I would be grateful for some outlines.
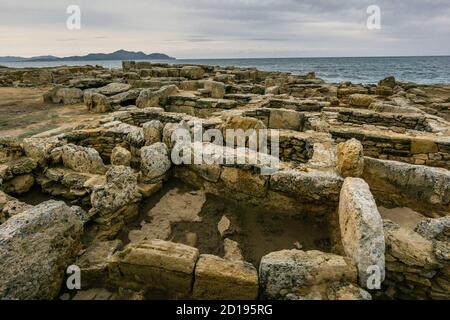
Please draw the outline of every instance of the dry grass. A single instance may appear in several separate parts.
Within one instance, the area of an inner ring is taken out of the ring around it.
[[[29,137],[33,135],[60,127],[66,128],[84,121],[93,120],[101,115],[88,113],[87,109],[83,104],[71,105],[57,105],[44,103],[43,99],[43,95],[49,88],[0,88],[0,136],[15,136],[21,138]]]

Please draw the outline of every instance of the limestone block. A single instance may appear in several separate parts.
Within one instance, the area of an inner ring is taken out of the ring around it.
[[[269,299],[282,299],[299,298],[313,295],[320,298],[324,295],[320,291],[324,290],[330,284],[336,282],[345,282],[356,283],[357,273],[354,263],[348,258],[328,253],[317,251],[284,250],[270,253],[262,257],[259,269],[260,284],[263,296]]]
[[[358,177],[362,176],[364,169],[364,161],[363,148],[362,143],[355,139],[352,139],[338,145],[337,152],[337,168],[339,173],[344,177]]]
[[[83,232],[83,225],[82,221],[83,211],[77,207],[69,207],[63,202],[51,200],[22,212],[12,217],[0,226],[0,299],[55,299],[60,291],[66,268],[73,262],[76,255],[81,248],[80,240]]]
[[[26,175],[22,175],[16,176],[10,180],[6,181],[1,187],[2,190],[8,193],[15,194],[22,194],[28,192],[34,184],[35,180],[32,174],[24,174]]]
[[[171,161],[169,157],[169,152],[167,147],[164,143],[160,142],[154,144],[150,146],[143,147],[141,150],[141,168],[143,179],[147,182],[152,183],[160,181],[164,176],[171,166]]]
[[[339,204],[339,221],[342,243],[346,255],[353,259],[358,270],[359,282],[361,287],[366,288],[368,278],[372,275],[372,271],[368,271],[369,267],[378,266],[381,278],[380,281],[384,281],[385,267],[385,243],[382,220],[373,197],[367,184],[364,180],[357,178],[347,178],[342,187]]]
[[[162,123],[160,121],[156,120],[152,120],[152,121],[144,123],[143,125],[144,137],[146,146],[149,146],[155,143],[161,142],[162,140],[162,132],[164,127]]]
[[[275,109],[270,112],[269,124],[269,128],[274,129],[285,129],[290,130],[299,131],[303,117],[301,113],[291,110],[287,110]]]
[[[202,68],[198,66],[185,66],[181,68],[180,75],[182,77],[184,77],[191,80],[197,80],[203,78],[204,72],[203,68]]]
[[[96,285],[104,286],[108,286],[108,262],[114,253],[119,249],[122,244],[121,240],[114,240],[110,241],[97,241],[90,245],[82,255],[78,259],[75,264],[80,267],[81,273],[81,288],[85,289],[90,288],[95,288]]]
[[[159,240],[150,240],[145,242],[130,244],[122,251],[117,253],[110,259],[109,270],[111,279],[118,283],[121,286],[129,288],[136,288],[161,289],[171,293],[186,295],[191,292],[195,265],[199,256],[199,251],[195,248],[180,244]]]
[[[225,85],[221,82],[213,81],[209,80],[204,82],[204,88],[209,91],[212,98],[222,99],[224,97],[225,93]]]
[[[258,197],[263,197],[267,193],[268,183],[268,176],[253,174],[249,171],[231,167],[222,167],[222,173],[220,178],[230,190],[234,190],[245,194],[249,194]]]
[[[131,155],[130,151],[122,147],[118,146],[112,150],[111,157],[111,164],[113,165],[117,165],[130,166],[132,156]]]
[[[350,105],[355,107],[366,108],[374,101],[373,97],[363,94],[353,94],[349,96],[348,100]]]
[[[216,256],[204,254],[200,256],[195,269],[195,280],[193,290],[193,297],[196,299],[221,300],[249,300],[256,299],[258,295],[258,277],[256,269],[249,263],[238,261],[225,260]]]

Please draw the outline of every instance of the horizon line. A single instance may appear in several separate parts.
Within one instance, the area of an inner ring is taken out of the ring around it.
[[[397,58],[430,57],[450,57],[450,54],[424,55],[390,55],[358,56],[290,56],[276,57],[272,56],[268,57],[225,57],[203,58],[198,58],[186,57],[180,58],[174,57],[171,55],[165,54],[177,60],[246,60],[269,59],[308,59],[321,58],[325,59],[334,58]],[[35,57],[54,56],[50,54],[46,55],[43,55],[27,57],[10,55],[0,56],[0,58],[5,57],[16,57],[27,58],[27,59]],[[52,61],[10,61],[15,63],[40,62],[54,62]],[[81,57],[78,55],[73,56],[69,55],[69,56],[55,57],[60,58],[77,57]],[[155,61],[159,60],[164,61],[172,61],[174,60],[159,59],[154,60]],[[91,60],[94,61],[102,61],[100,60]],[[147,60],[153,60],[151,59],[144,59]],[[136,61],[141,60],[137,59]]]
[[[243,57],[223,58],[225,57],[217,58],[176,58],[176,60],[231,60],[254,59],[298,59],[321,58],[397,58],[420,57],[450,57],[450,54],[443,54],[441,55],[388,55],[366,56],[299,56],[277,57]]]

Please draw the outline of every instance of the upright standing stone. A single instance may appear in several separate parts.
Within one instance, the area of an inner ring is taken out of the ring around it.
[[[357,178],[347,178],[344,182],[341,192],[338,211],[342,242],[345,254],[354,260],[358,269],[359,283],[362,287],[367,288],[367,281],[371,275],[378,271],[380,275],[380,282],[384,281],[385,269],[385,242],[382,219],[379,213],[374,199],[367,184],[364,180]]]
[[[364,161],[363,148],[362,143],[355,139],[352,139],[338,145],[337,152],[337,169],[341,176],[346,177],[359,177],[363,175],[364,169]]]

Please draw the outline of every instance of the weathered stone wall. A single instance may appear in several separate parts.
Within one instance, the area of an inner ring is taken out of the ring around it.
[[[174,167],[175,176],[190,184],[203,189],[210,193],[222,196],[237,201],[241,201],[281,213],[314,215],[328,217],[336,210],[339,199],[339,194],[343,179],[333,172],[304,172],[293,170],[282,170],[270,176],[258,174],[258,168],[244,168],[216,165],[189,165]]]
[[[99,128],[83,130],[75,130],[65,134],[63,138],[69,143],[71,143],[86,147],[91,147],[98,151],[105,163],[109,163],[111,158],[112,150],[117,146],[121,146],[127,149],[131,152],[133,165],[139,165],[140,149],[145,143],[142,128],[118,122],[113,122]]]
[[[447,233],[445,241],[440,241],[432,238],[428,239],[416,232],[412,230],[401,227],[388,220],[384,220],[384,229],[386,240],[386,280],[383,282],[381,298],[402,299],[425,299],[446,300],[450,299],[450,268],[449,249],[450,239]]]
[[[171,298],[213,299],[220,300],[229,299],[238,300],[243,299],[252,300],[260,296],[264,298],[289,299],[329,299],[333,300],[356,299],[369,300],[371,295],[356,285],[356,268],[350,259],[337,255],[315,251],[286,250],[269,254],[263,257],[258,273],[254,266],[244,261],[223,259],[214,255],[200,254],[197,248],[156,239],[127,245],[123,250],[118,251],[119,244],[111,241],[99,243],[90,248],[79,260],[83,266],[83,271],[87,279],[99,281],[101,285],[119,286],[127,289],[157,292]],[[90,288],[93,283],[87,283]]]
[[[258,109],[243,112],[243,116],[257,118],[263,122],[267,128],[276,129],[282,129],[298,131],[304,131],[305,113],[287,109],[283,109],[257,108]]]
[[[380,159],[397,161],[420,165],[450,169],[450,142],[448,138],[424,137],[412,137],[405,135],[396,135],[382,134],[360,130],[350,130],[333,128],[329,131],[337,143],[343,142],[352,138],[359,140],[364,145],[364,154],[367,156]]]
[[[196,121],[201,124],[204,130],[215,128],[220,128],[222,123],[221,119],[205,119],[188,116],[184,116],[174,112],[162,112],[161,109],[153,108],[142,109],[125,112],[119,112],[113,117],[119,121],[136,126],[142,126],[143,124],[152,120],[156,120],[160,121],[164,124],[171,123],[178,123],[183,120],[190,122]],[[313,148],[315,141],[315,135],[310,133],[305,133],[282,130],[279,135],[279,153],[281,161],[288,161],[304,163],[308,162],[313,157]],[[91,146],[98,150],[95,144],[90,143]],[[315,134],[319,137],[326,138],[321,134]],[[268,147],[268,151],[270,151],[270,141],[269,139]],[[102,148],[98,151],[103,155]],[[224,144],[227,142],[224,139]]]
[[[209,255],[199,255],[198,249],[184,245],[160,240],[154,240],[135,244],[129,244],[123,251],[119,251],[111,257],[108,264],[109,276],[115,284],[126,288],[137,289],[160,289],[174,297],[202,299],[256,299],[258,295],[258,277],[256,269],[250,264],[242,261],[232,261]]]
[[[11,137],[0,137],[0,163],[3,163],[19,157],[23,155],[24,155],[24,153],[21,145],[21,141],[15,138]]]
[[[366,110],[353,110],[340,110],[337,119],[343,123],[364,124],[368,124],[392,128],[393,127],[405,128],[414,130],[431,132],[432,130],[428,124],[426,116],[419,114],[406,114],[382,113]]]
[[[316,112],[320,112],[324,108],[330,106],[331,103],[317,100],[289,100],[285,99],[271,98],[268,102],[263,105],[263,107],[270,108],[281,108],[299,111]]]
[[[304,134],[296,132],[288,131],[281,131],[279,137],[279,155],[281,161],[306,163],[313,157],[314,149],[314,141],[312,136],[308,134]]]
[[[29,157],[26,157],[21,142],[13,138],[2,138],[0,141],[0,190],[13,194],[21,194],[26,192],[33,186],[35,181],[32,172],[37,166],[37,162],[33,159]]]
[[[394,161],[381,160],[365,157],[363,177],[370,187],[378,203],[389,206],[409,207],[431,217],[450,215],[450,171],[440,168],[435,168],[424,166],[412,165]]]
[[[179,95],[177,96],[168,97],[162,106],[166,111],[170,112],[187,114],[193,116],[203,118],[209,117],[214,113],[235,108],[239,105],[233,100],[225,99],[202,98],[187,96],[181,96]]]

